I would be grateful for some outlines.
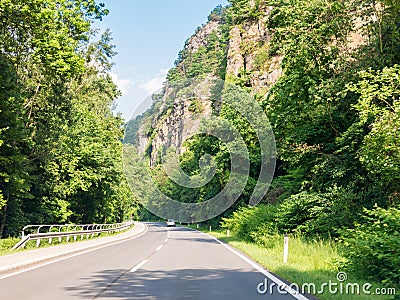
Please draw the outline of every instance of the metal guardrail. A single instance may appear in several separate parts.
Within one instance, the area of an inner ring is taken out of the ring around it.
[[[38,248],[42,239],[48,239],[49,244],[51,244],[53,239],[57,238],[60,243],[65,236],[67,242],[69,242],[71,236],[75,242],[80,235],[80,240],[83,240],[86,235],[86,239],[104,232],[110,233],[119,232],[130,227],[133,223],[133,221],[128,221],[128,222],[112,224],[76,224],[54,225],[28,225],[23,228],[21,239],[12,249],[13,250],[23,248],[28,241],[32,240],[36,240],[36,246]]]

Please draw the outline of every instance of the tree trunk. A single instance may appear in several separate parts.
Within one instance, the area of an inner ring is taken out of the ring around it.
[[[7,201],[3,209],[2,216],[0,224],[0,238],[4,237],[3,236],[3,233],[5,225],[7,213],[8,202],[8,198]]]

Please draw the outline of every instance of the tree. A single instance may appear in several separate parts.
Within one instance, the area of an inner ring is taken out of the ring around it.
[[[364,136],[363,143],[358,152],[359,158],[362,163],[371,174],[377,184],[381,185],[394,196],[398,199],[400,176],[400,134],[399,130],[400,126],[400,65],[394,65],[393,67],[385,68],[381,71],[375,72],[371,70],[360,72],[360,81],[348,85],[349,91],[356,92],[359,96],[358,102],[354,106],[359,115],[358,127],[369,127],[369,132]]]
[[[111,67],[111,59],[115,54],[109,31],[102,34],[97,42],[92,42],[96,37],[91,27],[92,19],[100,19],[109,13],[103,4],[98,4],[93,0],[47,0],[11,1],[7,0],[0,3],[0,76],[2,84],[0,88],[0,198],[0,236],[16,235],[24,223],[53,223],[77,221],[98,222],[121,220],[131,213],[134,200],[129,194],[122,171],[122,118],[112,114],[112,103],[120,93],[107,74]],[[120,204],[118,198],[124,199]]]

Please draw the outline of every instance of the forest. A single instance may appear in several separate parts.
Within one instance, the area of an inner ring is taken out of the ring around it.
[[[276,234],[289,234],[309,240],[320,239],[339,243],[345,251],[339,267],[351,270],[362,278],[371,278],[385,284],[399,284],[400,276],[400,143],[400,2],[396,0],[373,1],[305,0],[231,0],[228,7],[218,7],[209,15],[209,23],[218,23],[218,28],[206,35],[207,24],[187,40],[167,78],[167,87],[182,84],[187,91],[189,80],[206,80],[211,76],[224,82],[223,87],[215,88],[211,96],[215,112],[237,128],[246,144],[250,160],[250,172],[245,189],[237,202],[223,214],[207,223],[230,230],[245,240],[268,248],[271,240]],[[154,155],[154,145],[162,125],[172,119],[177,102],[168,104],[167,92],[163,93],[154,98],[153,107],[127,125],[128,142],[135,144],[140,134],[148,140],[144,155],[151,160],[153,177],[162,192],[172,198],[191,203],[206,201],[221,191],[228,180],[231,164],[228,151],[215,137],[205,134],[195,135],[184,142],[185,151],[180,155],[179,161],[184,172],[194,177],[200,173],[198,161],[203,154],[211,154],[215,160],[216,170],[215,177],[206,185],[192,189],[183,187],[171,180],[163,170],[160,157]],[[252,127],[239,112],[223,104],[238,93],[247,93],[261,105],[271,124],[276,140],[276,170],[270,189],[257,207],[248,206],[251,193],[257,182],[261,161],[260,144]],[[275,82],[260,83],[261,74],[268,74],[277,60],[282,73]],[[238,71],[232,73],[232,49],[235,45],[235,32],[238,32],[236,47],[243,61]],[[191,100],[188,110],[191,115],[201,115],[205,109],[200,100]],[[263,26],[267,29],[262,39],[245,38],[253,28],[260,31]],[[222,106],[215,110],[218,99],[222,99]],[[197,46],[199,37],[203,37],[201,46]],[[196,95],[193,86],[189,92]]]
[[[29,224],[90,223],[106,223],[126,220],[130,215],[135,213],[136,203],[124,178],[121,155],[123,130],[123,119],[112,111],[115,100],[120,93],[108,74],[115,53],[110,32],[100,33],[93,28],[94,21],[101,19],[109,13],[103,4],[98,4],[93,0],[1,0],[0,5],[0,220],[0,238],[18,236],[22,227]]]

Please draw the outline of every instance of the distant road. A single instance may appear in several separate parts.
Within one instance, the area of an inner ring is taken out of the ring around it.
[[[54,300],[69,299],[244,299],[295,299],[292,295],[282,295],[275,289],[271,296],[269,289],[265,294],[260,294],[257,290],[257,286],[261,283],[272,283],[271,279],[262,274],[255,264],[238,255],[228,247],[223,245],[206,234],[181,227],[167,228],[163,224],[149,223],[147,233],[137,238],[106,247],[53,263],[0,280],[0,299],[22,299]],[[265,290],[264,284],[259,287]]]

